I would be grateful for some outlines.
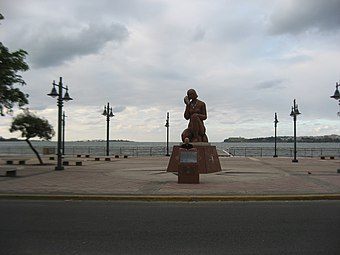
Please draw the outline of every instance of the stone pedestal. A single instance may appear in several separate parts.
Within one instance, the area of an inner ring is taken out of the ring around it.
[[[198,165],[195,163],[181,163],[179,164],[178,173],[178,183],[193,184],[198,184],[199,182],[199,178]]]
[[[209,143],[205,143],[201,142],[203,143],[192,143],[193,147],[193,148],[197,149],[198,156],[197,161],[198,159],[198,171],[200,174],[217,172],[221,171],[221,168],[216,148],[216,146],[213,146]],[[180,162],[179,154],[181,147],[180,145],[175,145],[174,147],[173,145],[173,150],[168,164],[167,171],[168,172],[178,172],[178,169]]]

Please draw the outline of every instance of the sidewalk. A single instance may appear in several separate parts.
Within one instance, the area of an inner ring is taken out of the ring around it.
[[[40,166],[35,158],[29,158],[24,165],[6,165],[6,161],[11,157],[0,156],[0,198],[21,198],[78,199],[132,200],[252,200],[323,199],[340,199],[340,173],[336,173],[340,165],[338,160],[314,158],[299,158],[299,163],[292,163],[290,158],[256,158],[234,157],[228,158],[220,157],[222,172],[206,174],[200,174],[200,184],[177,184],[177,176],[173,173],[166,172],[169,157],[117,158],[111,157],[111,161],[104,161],[103,156],[100,161],[95,161],[94,157],[87,158],[65,157],[72,165],[68,166],[62,171],[55,171],[54,167],[57,162],[44,158],[46,165]],[[6,177],[4,169],[17,167],[17,177]],[[75,166],[75,161],[81,161],[83,166]],[[23,158],[17,155],[16,159]]]

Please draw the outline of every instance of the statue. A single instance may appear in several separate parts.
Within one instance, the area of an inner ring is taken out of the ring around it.
[[[186,106],[184,114],[184,118],[189,121],[188,128],[183,131],[181,136],[184,143],[186,138],[188,138],[190,142],[208,142],[208,138],[206,134],[205,135],[206,129],[203,122],[207,117],[206,106],[204,102],[197,99],[198,95],[194,89],[189,89],[187,92],[187,96],[184,97],[184,102]]]
[[[183,131],[181,136],[183,143],[180,145],[174,145],[168,165],[167,172],[177,172],[179,177],[179,172],[183,170],[181,164],[181,153],[186,150],[191,150],[188,153],[196,151],[197,155],[196,159],[199,173],[212,173],[221,171],[221,166],[219,161],[219,157],[217,153],[216,147],[208,143],[208,138],[206,134],[206,129],[203,122],[207,119],[207,112],[205,103],[197,99],[198,95],[194,89],[189,89],[187,92],[187,96],[184,97],[184,102],[186,106],[184,114],[184,118],[189,121],[188,127]],[[177,183],[194,183],[192,182],[183,182],[183,179],[179,179]],[[184,173],[190,177],[192,169],[189,171]]]

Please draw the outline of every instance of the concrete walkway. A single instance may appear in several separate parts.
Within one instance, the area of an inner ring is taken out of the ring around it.
[[[222,172],[200,175],[200,184],[177,184],[177,175],[165,171],[170,157],[117,158],[111,157],[109,161],[105,161],[103,156],[99,161],[95,161],[94,157],[65,157],[70,164],[62,171],[54,171],[55,160],[44,159],[45,165],[38,165],[38,161],[32,157],[26,159],[25,165],[18,165],[17,161],[25,157],[19,156],[0,156],[0,198],[5,199],[12,198],[72,199],[136,200],[177,200],[181,201],[196,200],[261,200],[324,199],[340,199],[340,173],[336,170],[340,168],[340,163],[338,159],[300,158],[298,163],[292,163],[290,158],[269,158],[220,157]],[[17,177],[5,177],[6,169],[17,168]],[[7,165],[6,161],[12,158],[14,159],[14,165]],[[82,166],[76,166],[76,162],[81,162]]]

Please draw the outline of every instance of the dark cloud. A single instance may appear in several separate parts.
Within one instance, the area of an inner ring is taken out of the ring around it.
[[[332,31],[340,29],[340,17],[339,13],[340,7],[340,0],[300,0],[298,1],[290,1],[288,5],[276,10],[271,17],[271,23],[269,29],[270,33],[275,34],[297,34],[306,32],[311,30],[324,31]]]
[[[118,105],[119,106],[114,106],[113,108],[113,112],[116,113],[123,112],[126,108],[126,106]]]
[[[199,27],[197,27],[194,32],[193,37],[192,36],[193,41],[200,41],[204,39],[206,31],[203,29]]]
[[[273,80],[269,80],[258,82],[255,87],[255,88],[260,89],[270,89],[275,88],[273,89],[284,88],[284,83],[287,81],[283,79],[275,79]]]
[[[104,47],[107,42],[121,43],[128,38],[129,33],[127,29],[124,25],[117,23],[112,23],[111,25],[97,24],[92,24],[85,26],[81,29],[72,31],[72,29],[58,31],[57,27],[52,27],[48,29],[44,27],[39,35],[34,34],[29,39],[30,42],[27,50],[30,52],[30,60],[34,66],[38,68],[45,67],[56,66],[80,56],[97,53]]]

